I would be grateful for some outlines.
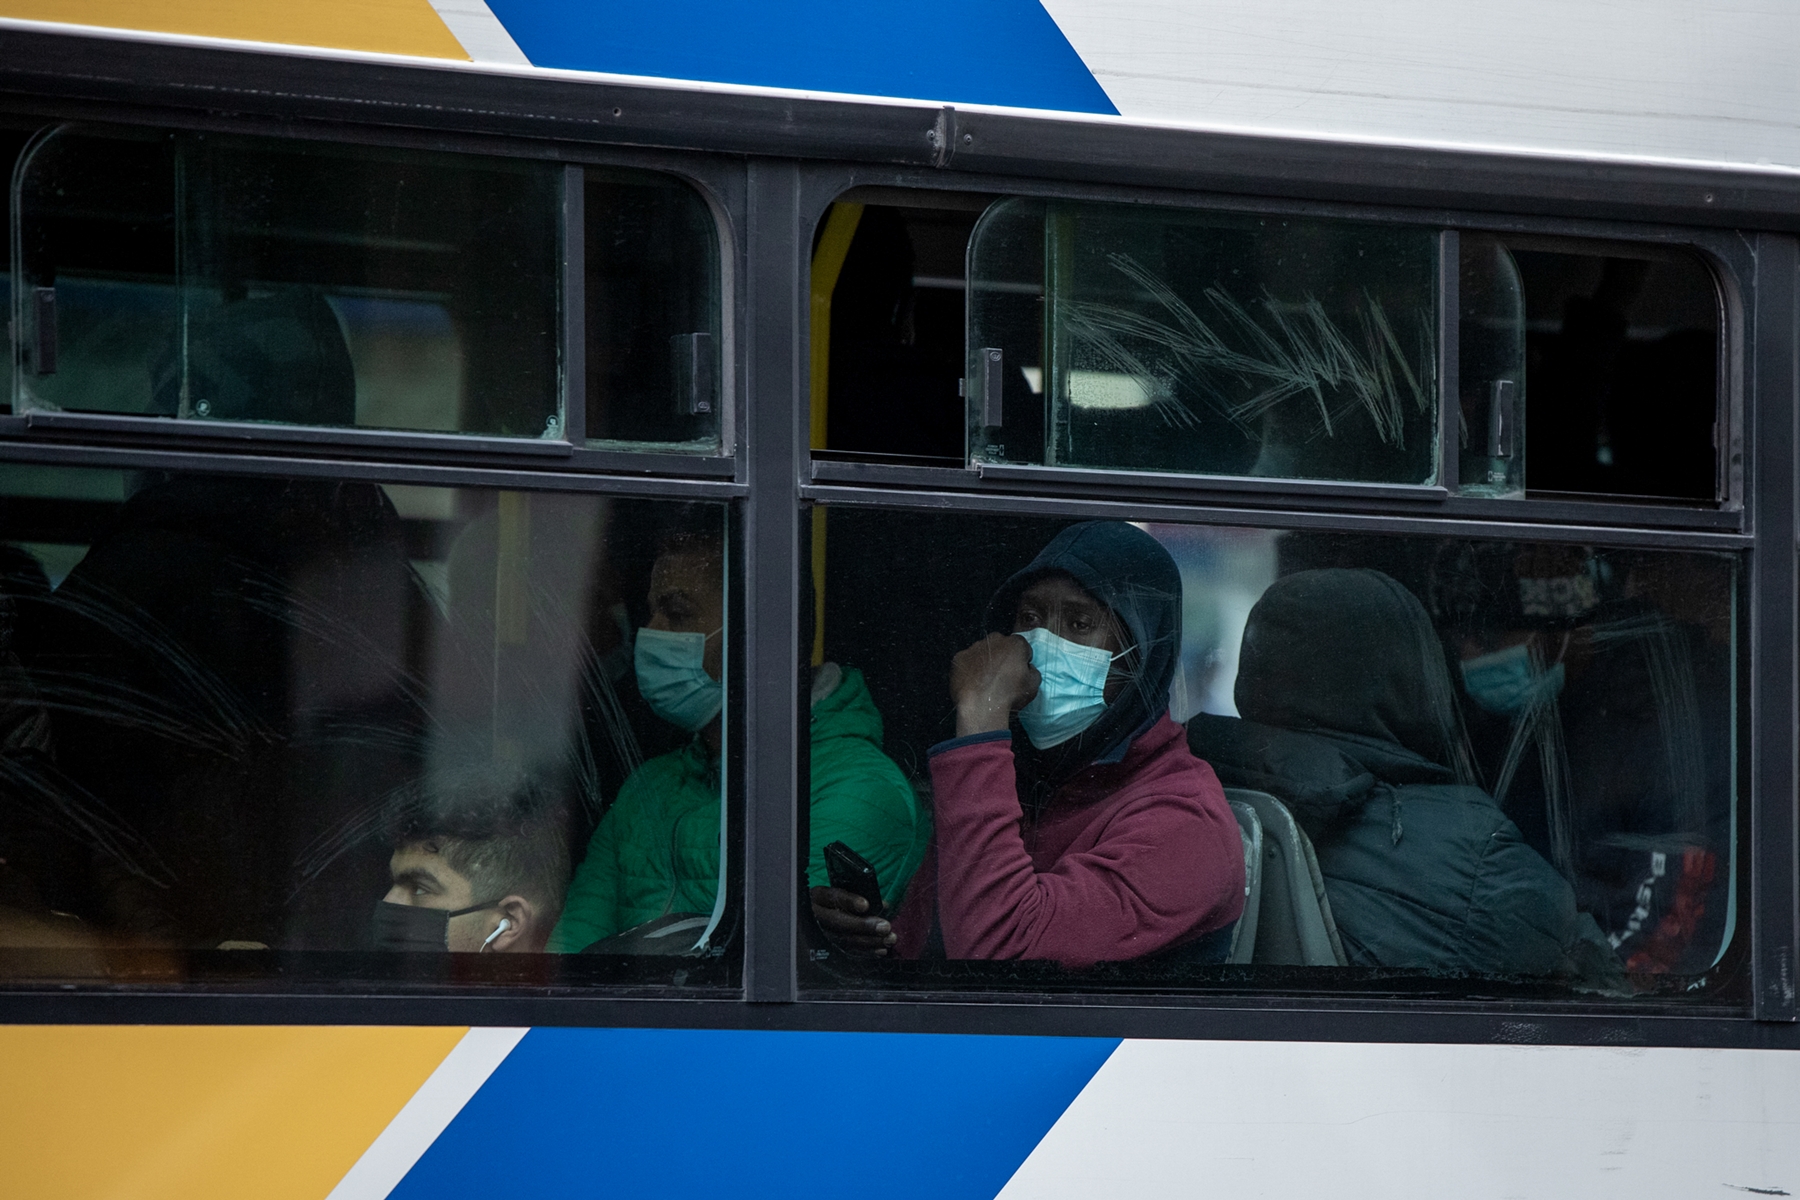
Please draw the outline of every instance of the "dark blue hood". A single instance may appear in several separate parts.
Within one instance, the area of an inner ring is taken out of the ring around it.
[[[1117,761],[1135,737],[1167,711],[1169,692],[1180,655],[1182,594],[1179,570],[1167,550],[1148,533],[1123,521],[1093,521],[1063,529],[1028,565],[1003,583],[990,602],[984,623],[987,631],[1012,632],[1020,593],[1047,574],[1065,573],[1109,607],[1121,620],[1137,653],[1134,681],[1118,695],[1098,721],[1081,735],[1043,754],[1042,775],[1057,784],[1090,763]]]
[[[1234,694],[1237,708],[1246,721],[1336,739],[1340,748],[1380,778],[1409,783],[1417,760],[1448,769],[1461,783],[1473,781],[1444,652],[1421,602],[1391,577],[1372,569],[1318,569],[1286,575],[1269,586],[1250,613],[1243,636]]]

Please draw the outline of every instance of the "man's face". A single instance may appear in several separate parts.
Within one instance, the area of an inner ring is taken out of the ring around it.
[[[713,635],[722,628],[724,617],[722,566],[715,553],[684,549],[665,554],[656,561],[652,571],[648,600],[651,616],[648,625],[652,629]],[[709,676],[716,680],[722,680],[722,636],[708,636],[703,666]]]
[[[1052,574],[1035,582],[1021,593],[1015,614],[1014,633],[1022,633],[1033,628],[1042,628],[1063,639],[1085,646],[1101,648],[1117,656],[1123,648],[1123,630],[1113,611],[1068,575]],[[1126,659],[1118,659],[1110,672],[1104,694],[1108,702],[1113,701],[1130,676]]]
[[[469,880],[450,866],[430,842],[403,846],[395,851],[390,860],[391,887],[385,898],[386,902],[452,911],[468,908],[476,902]],[[500,915],[497,909],[473,912],[450,918],[447,927],[447,949],[454,951],[480,951],[483,942],[496,925]]]

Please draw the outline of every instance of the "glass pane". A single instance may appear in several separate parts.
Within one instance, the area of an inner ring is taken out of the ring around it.
[[[1549,240],[1505,238],[1521,279],[1527,325],[1526,364],[1531,383],[1526,437],[1531,491],[1642,496],[1706,502],[1719,496],[1719,416],[1722,304],[1712,272],[1702,260],[1687,251],[1621,243],[1568,245]]]
[[[1716,995],[1741,953],[1735,904],[1739,561],[1725,554],[1187,525],[1156,525],[832,508],[813,527],[823,586],[823,659],[866,683],[884,755],[908,777],[931,817],[930,846],[911,875],[884,862],[887,846],[830,829],[876,869],[870,890],[852,868],[810,883],[811,986],[826,988],[1341,988],[1422,995]],[[823,809],[864,803],[864,783],[844,773],[821,774],[815,748],[811,807],[815,856]]]
[[[971,446],[978,460],[1290,478],[1427,483],[1435,477],[1437,233],[1429,229],[1134,206],[1059,203],[1014,199],[995,205],[976,229],[970,251],[971,303],[969,354]]]
[[[671,450],[714,451],[719,445],[725,371],[717,227],[710,209],[694,190],[676,181],[644,172],[589,168],[585,183],[587,343],[587,433],[591,441],[648,443]]]
[[[813,448],[821,456],[928,466],[961,466],[965,458],[965,406],[962,394],[966,321],[966,256],[971,233],[990,197],[936,192],[906,193],[891,189],[860,189],[831,207],[815,232],[812,265],[812,338],[814,404],[824,403],[823,444]]]
[[[1463,494],[1496,497],[1521,497],[1526,483],[1525,317],[1523,287],[1515,259],[1498,237],[1464,232],[1460,237],[1459,336],[1459,489]]]
[[[13,394],[15,410],[46,409],[559,438],[558,251],[559,168],[549,164],[217,135],[101,132],[70,127],[37,142],[15,180],[15,216],[22,255],[15,267],[19,374]]]
[[[728,530],[724,507],[561,494],[7,465],[0,484],[0,978],[282,978],[482,982],[729,981],[723,772]],[[595,944],[658,917],[669,936]]]

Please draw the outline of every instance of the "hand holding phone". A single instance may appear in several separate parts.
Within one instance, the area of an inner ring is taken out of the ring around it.
[[[867,917],[883,916],[884,906],[876,872],[869,863],[842,841],[835,841],[822,848],[831,887],[862,897],[868,903]]]

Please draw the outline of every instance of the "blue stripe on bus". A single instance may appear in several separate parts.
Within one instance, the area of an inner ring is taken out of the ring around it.
[[[739,0],[489,0],[488,5],[533,64],[543,67],[880,96],[1111,114],[1118,112],[1039,0],[760,0],[755,4]]]
[[[555,1196],[684,1198],[852,1196],[860,1200],[991,1200],[1120,1043],[1115,1039],[791,1032],[535,1028],[523,1039],[391,1194],[400,1200],[498,1200]]]

